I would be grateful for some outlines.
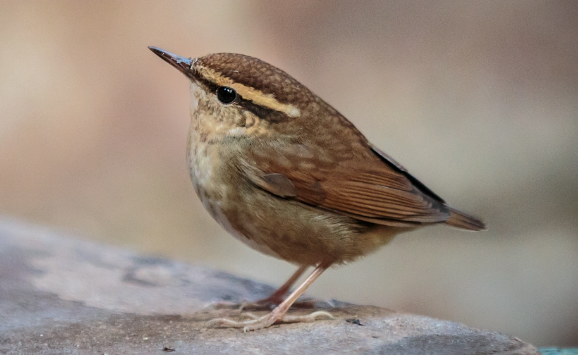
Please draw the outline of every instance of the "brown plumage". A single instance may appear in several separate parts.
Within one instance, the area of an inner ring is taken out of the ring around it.
[[[484,222],[448,206],[446,202],[414,177],[401,165],[373,145],[342,115],[286,73],[258,59],[238,54],[221,53],[193,59],[186,59],[152,47],[155,53],[185,74],[191,81],[191,128],[189,134],[188,162],[195,190],[209,212],[229,232],[255,249],[302,266],[297,273],[302,273],[306,265],[317,267],[311,277],[270,314],[254,321],[242,322],[219,320],[220,323],[256,329],[287,319],[285,313],[294,300],[329,266],[352,261],[375,250],[397,234],[427,225],[442,223],[467,230],[485,229]],[[279,302],[279,293],[271,301]]]

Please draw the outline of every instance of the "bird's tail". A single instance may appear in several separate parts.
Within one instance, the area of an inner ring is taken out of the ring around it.
[[[449,208],[451,213],[449,219],[445,221],[446,224],[457,228],[468,230],[476,231],[485,230],[486,226],[484,222],[474,217],[462,212],[452,208]]]

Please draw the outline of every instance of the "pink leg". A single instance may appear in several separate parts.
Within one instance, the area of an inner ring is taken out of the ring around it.
[[[226,308],[236,308],[240,311],[245,309],[256,310],[268,310],[272,309],[272,306],[276,306],[282,303],[285,295],[293,285],[302,275],[309,266],[300,266],[298,270],[278,289],[272,294],[266,298],[251,302],[245,301],[239,304],[234,302],[224,301],[213,302],[206,307],[215,309]],[[314,302],[304,302],[303,307],[313,307]]]
[[[329,266],[319,265],[315,269],[305,281],[294,291],[278,306],[271,312],[265,316],[245,321],[239,322],[224,318],[219,318],[211,320],[210,323],[217,326],[234,327],[243,327],[244,331],[261,329],[268,327],[277,322],[310,322],[315,320],[319,316],[325,316],[333,320],[333,316],[329,313],[324,311],[317,311],[305,316],[286,316],[287,311],[291,306],[305,291],[327,268]]]
[[[249,303],[242,308],[253,308],[253,306],[260,306],[261,308],[265,307],[269,307],[273,305],[277,306],[283,302],[283,298],[293,285],[302,275],[308,267],[306,266],[300,266],[298,270],[278,289],[272,294],[269,297],[255,301],[254,303]],[[256,307],[254,308],[260,308]]]

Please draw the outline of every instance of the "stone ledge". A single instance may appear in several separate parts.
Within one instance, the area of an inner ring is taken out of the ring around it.
[[[338,319],[302,324],[285,324],[254,332],[244,333],[238,329],[207,328],[206,321],[216,317],[234,317],[240,315],[236,310],[207,310],[206,305],[218,300],[237,302],[265,297],[273,291],[272,287],[207,268],[139,255],[125,250],[66,237],[49,230],[5,219],[0,221],[0,347],[0,354],[162,354],[169,351],[178,354],[386,354],[539,354],[534,347],[508,335],[469,328],[461,324],[416,315],[399,313],[372,306],[360,306],[336,302],[333,308],[325,307]],[[292,314],[312,310],[291,310]]]

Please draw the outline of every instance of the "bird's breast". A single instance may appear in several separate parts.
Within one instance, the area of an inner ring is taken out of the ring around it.
[[[187,156],[190,177],[196,193],[204,206],[215,219],[227,229],[226,220],[222,212],[223,208],[222,204],[226,202],[230,187],[222,178],[218,171],[223,168],[223,164],[218,147],[211,143],[201,140],[198,131],[191,129],[189,135],[189,140]]]
[[[213,218],[230,234],[250,247],[268,255],[278,257],[280,256],[265,244],[260,242],[247,233],[242,227],[238,217],[239,211],[247,209],[238,198],[238,184],[235,178],[235,171],[231,170],[230,165],[226,163],[222,148],[218,143],[200,141],[199,133],[191,129],[189,137],[188,159],[190,176],[196,193],[205,208]],[[248,222],[246,218],[242,223],[244,228]]]

